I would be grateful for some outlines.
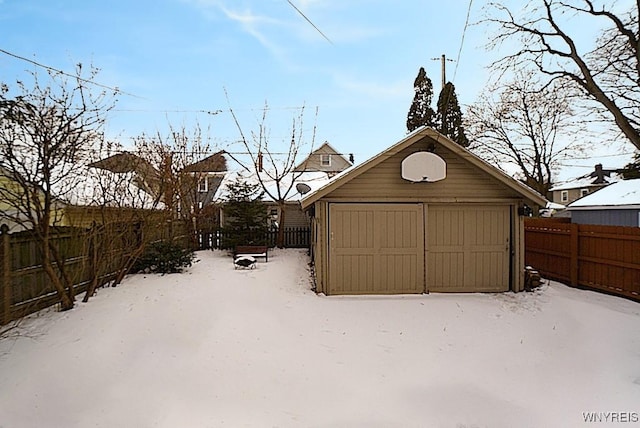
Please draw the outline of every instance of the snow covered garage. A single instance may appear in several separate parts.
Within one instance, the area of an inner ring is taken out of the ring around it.
[[[341,174],[326,185],[304,197],[301,206],[312,213],[312,256],[315,267],[317,292],[328,294],[389,294],[439,292],[481,292],[522,291],[524,283],[524,235],[523,214],[525,205],[535,211],[547,201],[536,192],[483,161],[468,151],[432,129],[422,128],[371,159]]]

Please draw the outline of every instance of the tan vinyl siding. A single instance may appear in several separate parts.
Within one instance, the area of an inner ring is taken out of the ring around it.
[[[342,171],[350,167],[352,165],[340,154],[339,154],[328,145],[324,144],[308,156],[301,164],[296,167],[295,171],[313,171],[336,172]],[[322,165],[322,155],[330,155],[330,165]]]
[[[314,243],[313,254],[313,259],[316,283],[316,291],[319,293],[324,293],[326,281],[328,277],[328,264],[327,259],[328,255],[327,248],[327,221],[328,207],[326,202],[317,202],[315,205],[315,229],[316,239]]]
[[[308,215],[303,212],[298,204],[294,205],[287,205],[286,209],[285,223],[284,228],[308,228],[310,223]]]
[[[442,181],[431,183],[411,183],[401,179],[401,163],[404,158],[413,153],[427,149],[427,142],[418,142],[341,186],[325,197],[332,200],[348,200],[352,201],[371,200],[383,201],[388,200],[406,201],[411,200],[422,201],[451,199],[472,201],[476,200],[521,198],[516,192],[506,186],[441,146],[435,152],[447,162],[447,177]]]

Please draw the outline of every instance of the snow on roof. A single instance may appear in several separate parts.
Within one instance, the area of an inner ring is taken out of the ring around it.
[[[566,207],[565,205],[549,201],[546,206],[545,208],[548,209],[561,210],[566,209]]]
[[[621,175],[616,173],[610,173],[610,176],[603,176],[604,183],[595,183],[598,177],[594,177],[589,174],[581,177],[558,183],[549,190],[551,191],[557,191],[574,189],[587,188],[593,186],[605,186],[622,180]]]
[[[328,173],[320,171],[309,171],[311,172],[293,173],[287,174],[280,182],[281,191],[284,192],[289,188],[292,180],[295,180],[291,189],[286,198],[286,202],[293,202],[300,201],[303,195],[297,190],[296,185],[301,183],[306,184],[311,189],[311,193],[331,180]],[[227,185],[235,181],[240,178],[249,183],[258,184],[259,182],[257,174],[245,171],[233,171],[226,174],[214,197],[214,202],[222,202],[226,200],[229,195]],[[277,185],[274,180],[270,178],[266,172],[261,172],[260,176],[265,186],[266,190],[263,200],[269,202],[275,201],[268,194],[277,195]]]
[[[640,208],[640,179],[627,180],[619,181],[584,197],[572,203],[567,207],[570,209],[578,209],[602,207],[603,208],[632,208],[636,207]]]
[[[134,172],[115,173],[102,169],[86,167],[79,167],[58,182],[53,190],[56,197],[70,204],[80,206],[97,206],[120,207],[146,209],[163,208],[156,202],[154,197],[135,185],[136,176]]]

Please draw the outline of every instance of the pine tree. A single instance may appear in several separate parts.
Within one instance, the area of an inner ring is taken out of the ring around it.
[[[237,245],[262,245],[266,244],[267,220],[267,210],[266,206],[262,200],[264,193],[259,183],[253,184],[249,183],[239,176],[235,181],[227,184],[227,189],[228,195],[225,199],[224,211],[225,221],[224,229],[228,238],[225,242],[225,247],[233,247]]]
[[[465,134],[463,124],[462,114],[455,91],[455,87],[452,82],[447,82],[440,94],[437,104],[436,124],[438,131],[463,147],[469,146],[469,141]]]
[[[427,125],[425,126],[435,127],[435,113],[431,106],[433,95],[433,86],[431,81],[426,74],[425,70],[422,66],[414,82],[414,97],[407,118],[407,128],[410,133],[418,128]]]
[[[640,178],[640,151],[636,153],[632,162],[626,165],[622,171],[623,178],[626,180],[631,179],[635,179]]]

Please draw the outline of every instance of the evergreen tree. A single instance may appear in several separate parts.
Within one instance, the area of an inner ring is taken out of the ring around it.
[[[435,127],[435,113],[431,106],[433,95],[433,86],[431,81],[426,74],[425,70],[422,66],[414,82],[414,97],[407,118],[407,128],[410,133],[418,128],[427,125],[425,126]]]
[[[239,176],[235,181],[227,184],[228,195],[225,199],[224,212],[225,220],[224,229],[228,238],[223,245],[226,247],[234,247],[237,245],[262,245],[266,244],[267,220],[267,210],[266,206],[262,200],[264,193],[260,184],[256,183],[255,184],[249,183]]]
[[[469,141],[465,134],[463,124],[462,114],[455,91],[455,87],[452,82],[447,82],[440,94],[437,104],[436,124],[438,131],[463,147],[469,146]]]
[[[634,159],[631,163],[627,164],[622,171],[622,174],[625,180],[630,179],[635,179],[640,178],[640,151],[635,154]]]

